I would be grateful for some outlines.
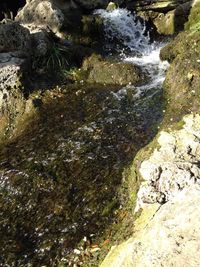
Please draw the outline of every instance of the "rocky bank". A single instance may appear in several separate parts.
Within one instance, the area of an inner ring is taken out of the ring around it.
[[[189,20],[185,26],[185,31],[179,34],[174,40],[161,50],[161,58],[169,60],[171,64],[166,76],[164,85],[166,104],[165,116],[161,127],[162,131],[157,136],[149,145],[141,150],[135,158],[133,165],[135,170],[133,178],[138,177],[141,182],[140,188],[137,194],[137,199],[135,208],[135,212],[139,212],[138,219],[135,221],[133,229],[133,237],[126,242],[113,248],[101,265],[102,267],[111,266],[190,266],[196,267],[200,265],[198,252],[199,242],[198,234],[199,230],[198,216],[199,210],[198,206],[200,173],[199,162],[200,151],[199,134],[200,119],[199,114],[199,92],[200,86],[199,75],[200,71],[199,64],[200,51],[199,44],[199,19],[200,5],[199,1],[194,1]]]

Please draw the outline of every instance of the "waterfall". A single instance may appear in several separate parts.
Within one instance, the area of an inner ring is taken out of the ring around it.
[[[148,50],[150,46],[150,44],[149,46],[150,40],[148,34],[145,36],[146,29],[145,24],[140,21],[129,11],[125,9],[118,8],[112,11],[100,10],[98,10],[94,13],[99,15],[103,18],[104,22],[105,30],[105,36],[108,43],[112,43],[112,41],[117,40],[119,40],[124,46],[126,48],[133,52],[144,52]]]
[[[149,78],[147,83],[137,87],[132,87],[135,91],[137,88],[137,96],[143,92],[150,89],[160,88],[164,80],[165,76],[165,71],[169,65],[166,61],[162,63],[159,57],[160,50],[164,43],[150,42],[150,38],[144,23],[141,22],[136,16],[126,9],[118,8],[110,12],[102,9],[95,11],[95,14],[99,15],[103,18],[105,31],[105,38],[107,43],[114,46],[115,40],[119,40],[123,44],[123,48],[122,46],[117,49],[123,61],[132,63],[135,65],[139,66],[148,74]],[[126,93],[127,87],[130,91],[131,86],[125,87],[117,93],[122,95]],[[123,52],[127,50],[131,52],[125,53]]]

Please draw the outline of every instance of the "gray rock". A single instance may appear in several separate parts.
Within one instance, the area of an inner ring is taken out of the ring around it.
[[[5,52],[20,51],[24,53],[30,52],[30,45],[31,45],[30,41],[31,39],[29,30],[24,27],[17,22],[9,21],[7,22],[5,21],[0,23],[0,53]]]
[[[178,193],[172,200],[160,207],[160,208],[154,215],[147,225],[132,238],[118,246],[113,248],[105,259],[101,265],[101,267],[128,267],[132,266],[137,267],[177,267],[181,266],[186,267],[198,267],[200,264],[200,252],[199,248],[200,232],[200,209],[199,205],[200,199],[200,187],[194,185]]]
[[[27,3],[21,11],[19,11],[15,19],[21,23],[26,24],[33,24],[37,26],[49,27],[53,32],[60,32],[58,31],[62,28],[64,21],[64,16],[62,12],[53,2],[53,1],[48,0],[44,1],[36,0],[32,0],[34,1],[27,1]]]
[[[148,160],[142,162],[140,169],[141,176],[143,177],[144,181],[141,185],[138,195],[137,204],[137,209],[142,208],[150,203],[159,202],[157,197],[161,194],[167,202],[179,193],[178,192],[191,185],[191,184],[200,183],[200,138],[199,140],[200,132],[200,115],[191,115],[184,118],[185,124],[183,130],[175,131],[169,133],[165,132],[161,132],[158,142],[160,146],[159,150],[155,150]]]
[[[0,138],[8,131],[13,128],[17,118],[23,113],[25,105],[24,92],[24,86],[23,82],[24,74],[24,70],[27,66],[27,60],[17,57],[11,53],[2,53],[0,56]]]

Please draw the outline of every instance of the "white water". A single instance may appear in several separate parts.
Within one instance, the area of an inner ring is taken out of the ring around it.
[[[97,14],[103,17],[104,21],[105,29],[105,33],[107,40],[107,41],[112,42],[115,38],[119,40],[123,43],[125,47],[130,49],[131,51],[138,52],[145,52],[150,47],[149,44],[150,43],[149,36],[145,36],[144,34],[146,30],[145,25],[143,24],[139,21],[132,15],[130,11],[123,9],[118,8],[112,11],[108,11],[101,9],[96,11],[95,14]]]
[[[119,54],[121,55],[121,59],[126,62],[130,62],[141,67],[144,72],[147,73],[149,78],[147,83],[137,87],[129,85],[118,92],[116,96],[121,97],[126,94],[126,89],[133,89],[136,93],[135,97],[139,97],[141,93],[151,89],[156,89],[160,88],[164,80],[165,76],[165,72],[168,66],[168,62],[161,62],[159,57],[160,49],[165,44],[155,43],[150,43],[150,39],[145,27],[136,17],[127,10],[118,8],[112,11],[98,10],[94,13],[101,16],[104,20],[105,32],[105,36],[108,43],[114,43],[117,38],[122,43],[124,47],[119,49]],[[125,49],[131,51],[128,56],[124,53]]]

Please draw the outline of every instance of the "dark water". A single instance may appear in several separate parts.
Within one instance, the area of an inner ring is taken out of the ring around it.
[[[24,121],[18,129],[15,137],[2,147],[0,154],[0,243],[1,251],[0,258],[1,266],[56,266],[62,257],[68,260],[76,245],[86,236],[94,235],[94,237],[101,235],[103,230],[112,222],[113,212],[119,205],[118,192],[121,182],[121,174],[138,149],[151,138],[154,133],[155,126],[161,118],[161,106],[153,104],[161,102],[162,95],[159,91],[147,102],[142,98],[135,103],[134,95],[128,95],[119,99],[113,92],[113,88],[73,86],[45,94],[42,98],[43,104],[34,111],[31,116]]]

